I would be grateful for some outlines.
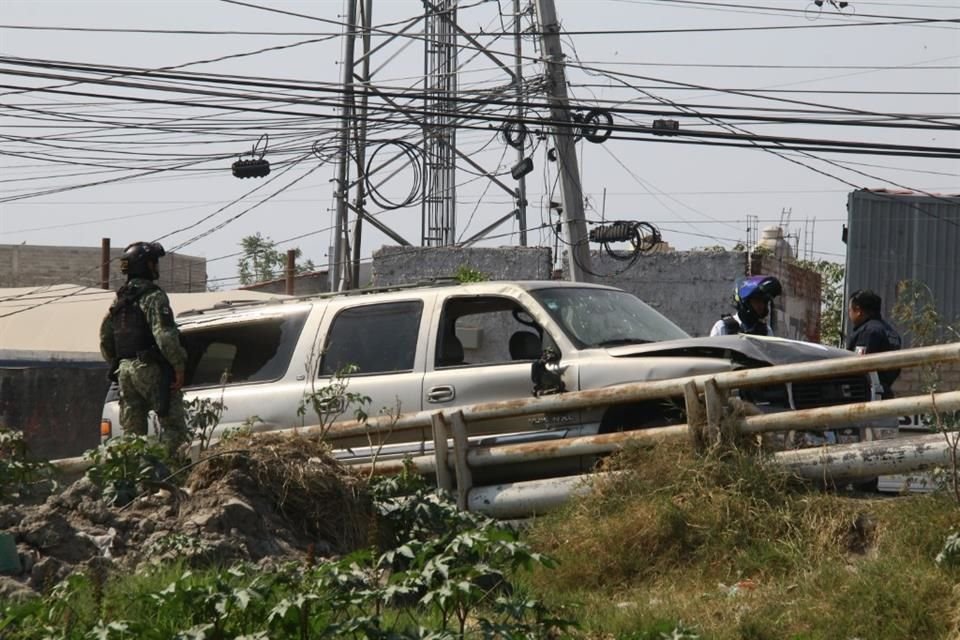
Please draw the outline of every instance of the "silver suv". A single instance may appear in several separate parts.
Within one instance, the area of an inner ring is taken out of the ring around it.
[[[811,343],[745,335],[693,338],[632,294],[613,287],[555,281],[529,281],[416,286],[225,306],[180,315],[183,342],[189,354],[185,392],[187,401],[198,396],[223,401],[226,407],[219,429],[238,427],[256,415],[258,430],[285,429],[305,424],[297,410],[308,392],[327,385],[346,364],[357,370],[348,376],[348,391],[370,397],[370,414],[384,407],[404,413],[428,412],[477,403],[530,397],[533,393],[560,393],[619,384],[847,356],[851,353]],[[507,440],[567,437],[685,422],[682,400],[674,402],[654,401],[550,415],[545,418],[514,417],[486,422],[472,436]],[[877,400],[880,389],[875,373],[741,391],[741,396],[768,412]],[[428,450],[432,442],[430,434],[406,433],[398,435],[380,459]],[[875,437],[867,426],[836,433],[841,442]],[[115,389],[106,402],[104,421],[117,425],[118,405]]]

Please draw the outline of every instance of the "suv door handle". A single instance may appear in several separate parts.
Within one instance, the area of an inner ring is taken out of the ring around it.
[[[427,401],[430,403],[439,403],[452,401],[455,397],[455,388],[451,385],[440,385],[429,389],[427,393]]]

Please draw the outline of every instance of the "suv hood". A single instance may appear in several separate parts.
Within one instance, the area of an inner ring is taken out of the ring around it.
[[[739,334],[735,335],[692,338],[644,344],[619,346],[608,348],[607,352],[614,357],[667,357],[671,356],[721,358],[755,366],[759,363],[771,365],[777,365],[852,356],[851,352],[818,344],[773,337],[764,337]]]

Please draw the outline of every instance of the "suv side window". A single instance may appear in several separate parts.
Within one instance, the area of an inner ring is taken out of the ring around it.
[[[513,362],[534,360],[540,357],[544,345],[553,343],[532,320],[522,306],[512,299],[498,296],[454,297],[445,302],[441,319],[434,362],[436,368],[463,366],[501,364]]]
[[[188,355],[185,373],[185,386],[194,387],[278,380],[286,371],[309,311],[304,311],[280,316],[183,331],[182,342]]]
[[[418,300],[393,303],[366,305],[345,309],[336,315],[328,332],[319,372],[320,376],[331,376],[347,365],[357,365],[358,374],[393,373],[413,370],[423,306],[422,302]]]

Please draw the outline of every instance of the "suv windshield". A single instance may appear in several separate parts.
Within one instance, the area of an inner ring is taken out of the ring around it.
[[[544,307],[572,341],[580,348],[600,347],[689,338],[688,334],[659,313],[630,293],[617,290],[563,287],[531,290],[530,292]]]

